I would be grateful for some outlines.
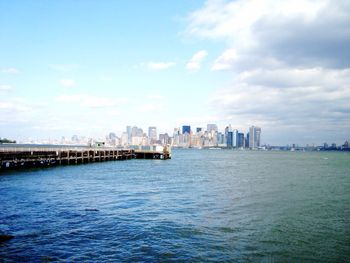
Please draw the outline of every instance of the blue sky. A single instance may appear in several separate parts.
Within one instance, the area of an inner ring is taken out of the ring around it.
[[[208,123],[218,123],[222,130],[227,123],[245,132],[253,124],[261,126],[263,130],[263,143],[319,143],[326,141],[339,143],[349,138],[349,124],[350,118],[349,95],[350,64],[347,46],[349,38],[349,20],[345,14],[350,8],[346,1],[296,1],[290,4],[279,1],[228,1],[212,0],[205,1],[0,1],[0,137],[19,139],[34,138],[40,139],[74,135],[101,136],[111,131],[121,133],[127,124],[141,126],[146,130],[148,126],[156,126],[162,131],[171,133],[173,128],[185,124],[204,126]]]

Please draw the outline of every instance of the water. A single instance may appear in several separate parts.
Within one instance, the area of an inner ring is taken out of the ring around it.
[[[263,152],[219,150],[173,150],[173,160],[139,160],[108,162],[82,165],[8,172],[0,176],[0,231],[12,234],[15,238],[0,245],[0,262],[53,262],[57,261],[78,262],[124,261],[129,262],[179,261],[204,262],[216,261],[251,262],[350,262],[350,153]]]

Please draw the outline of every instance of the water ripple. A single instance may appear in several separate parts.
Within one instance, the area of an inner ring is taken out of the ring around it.
[[[0,244],[0,262],[102,262],[106,261],[119,262],[321,262],[347,262],[350,257],[350,209],[348,205],[350,198],[349,155],[328,152],[326,163],[322,153],[288,153],[194,150],[174,150],[174,159],[166,161],[144,161],[110,162],[13,172],[0,176],[0,233],[7,233],[16,236],[11,240]]]

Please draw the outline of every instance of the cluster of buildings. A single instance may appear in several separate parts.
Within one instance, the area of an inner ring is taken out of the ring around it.
[[[282,146],[261,145],[261,128],[256,126],[251,126],[245,134],[229,125],[223,131],[219,131],[217,124],[207,124],[206,128],[200,127],[193,128],[189,125],[185,125],[174,129],[172,134],[164,133],[158,133],[157,127],[151,125],[145,132],[142,128],[135,126],[127,126],[125,131],[118,137],[116,133],[111,132],[106,136],[102,138],[90,138],[83,136],[74,135],[70,138],[64,137],[60,139],[52,139],[36,141],[32,140],[26,141],[21,141],[18,143],[43,144],[72,145],[81,145],[108,146],[120,148],[148,149],[160,146],[170,146],[176,148],[212,148],[245,149],[259,149],[277,151],[350,151],[350,144],[348,140],[342,144],[338,145],[334,143],[330,144],[326,143],[322,145],[314,145],[299,146],[295,144]],[[0,138],[0,143],[17,143],[14,141]]]
[[[336,143],[333,143],[329,145],[328,143],[324,143],[322,147],[321,145],[318,149],[318,150],[323,151],[350,151],[350,145],[349,141],[345,141],[344,144],[340,145],[336,145]]]
[[[207,124],[206,130],[202,128],[197,128],[193,131],[191,130],[191,126],[182,126],[182,129],[175,128],[174,130],[172,146],[179,147],[194,147],[198,148],[209,147],[216,147],[239,148],[245,148],[256,149],[261,146],[261,128],[254,126],[250,127],[249,131],[246,135],[242,132],[238,131],[237,129],[233,129],[231,125],[227,126],[223,132],[219,132],[217,124]]]
[[[242,148],[259,149],[261,142],[261,128],[254,126],[250,127],[249,131],[246,135],[238,130],[231,127],[231,125],[227,126],[223,132],[219,132],[217,124],[208,124],[206,129],[199,127],[192,129],[190,125],[184,125],[179,128],[175,128],[172,135],[165,133],[158,134],[157,127],[152,126],[148,128],[147,132],[136,126],[127,126],[126,131],[122,133],[119,138],[114,132],[106,136],[106,145],[121,147],[148,146],[155,145],[171,145],[172,147],[191,148],[219,147],[226,148]]]

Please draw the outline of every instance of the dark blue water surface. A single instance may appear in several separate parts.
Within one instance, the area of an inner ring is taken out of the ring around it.
[[[119,161],[1,173],[0,180],[0,232],[15,235],[14,239],[0,244],[0,262],[79,262],[123,261],[132,262],[177,261],[206,262],[210,261],[251,262],[350,262],[350,154],[339,153],[265,152],[220,150],[174,150],[172,160],[141,160]]]

